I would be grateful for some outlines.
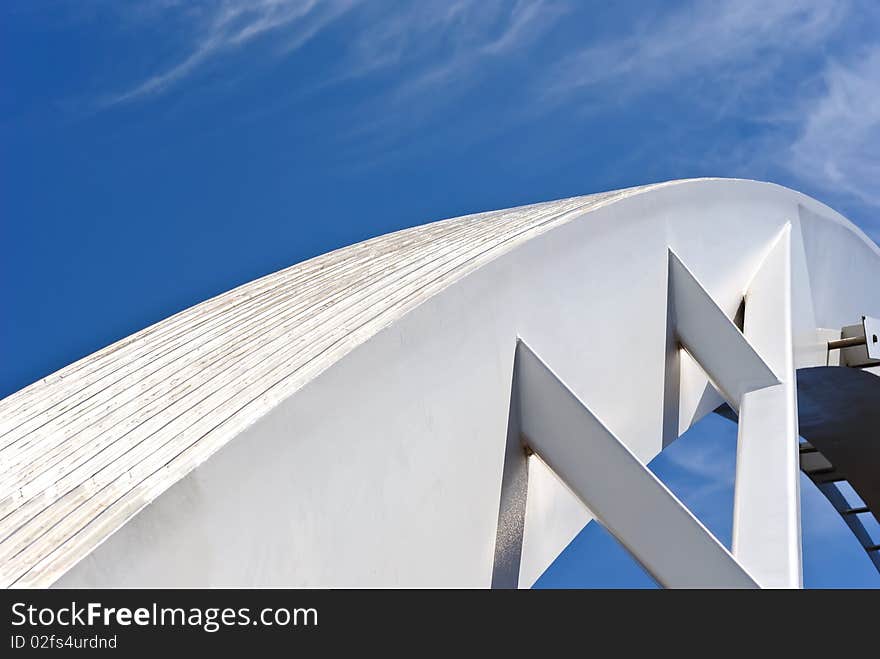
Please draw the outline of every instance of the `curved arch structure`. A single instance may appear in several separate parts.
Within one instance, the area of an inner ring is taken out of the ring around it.
[[[702,179],[666,183],[441,221],[371,239],[290,267],[190,308],[66,367],[0,402],[0,583],[7,586],[246,585],[342,586],[528,586],[588,520],[598,517],[663,585],[800,586],[796,368],[827,364],[827,341],[863,315],[880,316],[880,250],[848,220],[813,199],[776,185],[740,180]],[[740,414],[734,548],[723,548],[643,466],[696,420],[726,401]],[[704,557],[713,570],[692,577],[663,547],[677,544]]]

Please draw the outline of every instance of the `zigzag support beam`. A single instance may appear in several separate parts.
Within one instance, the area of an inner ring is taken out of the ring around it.
[[[735,410],[739,409],[740,401],[747,392],[779,384],[779,379],[755,348],[718,305],[711,296],[679,258],[670,249],[669,254],[669,290],[672,324],[678,343],[693,356],[703,369],[719,392]]]
[[[525,343],[518,341],[515,360],[515,402],[519,411],[518,425],[522,440],[561,479],[661,586],[674,588],[715,587],[754,588],[756,583],[727,550],[636,456],[574,395]]]

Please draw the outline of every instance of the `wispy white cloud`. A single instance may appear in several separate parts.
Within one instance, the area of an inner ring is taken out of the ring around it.
[[[786,163],[797,176],[823,189],[846,192],[872,207],[880,207],[880,41],[846,61],[831,60],[822,74],[823,84],[821,93],[804,98],[799,105],[803,119],[787,155]]]
[[[210,59],[223,53],[240,47],[265,34],[285,28],[287,41],[284,50],[288,52],[301,47],[329,23],[355,5],[358,0],[226,0],[205,7],[199,6],[199,11],[194,11],[194,6],[184,6],[168,0],[162,0],[159,4],[150,5],[153,18],[165,11],[184,11],[190,14],[196,23],[194,43],[187,45],[188,51],[173,65],[126,90],[110,95],[104,99],[104,105],[113,105],[160,93],[189,76]]]
[[[525,55],[526,48],[542,37],[570,8],[568,4],[557,0],[519,0],[515,2],[492,0],[457,0],[449,3],[408,3],[371,17],[378,28],[365,31],[356,38],[351,58],[347,62],[348,74],[363,74],[390,67],[410,67],[405,84],[417,88],[456,79],[471,79],[478,76],[482,64],[493,57],[513,57]]]
[[[157,50],[156,60],[166,66],[104,98],[104,107],[156,97],[174,90],[192,90],[190,78],[216,60],[235,65],[230,54],[260,40],[272,40],[271,47],[258,49],[259,57],[293,57],[301,47],[345,18],[344,34],[315,77],[282,90],[263,112],[280,112],[308,94],[343,84],[368,81],[357,96],[357,118],[336,134],[386,155],[410,142],[408,134],[461,109],[466,94],[477,95],[482,83],[501,71],[518,79],[504,90],[503,110],[483,134],[540,118],[560,109],[571,115],[600,119],[637,103],[647,92],[661,95],[670,106],[700,108],[702,122],[750,122],[759,128],[734,140],[707,137],[702,149],[705,162],[693,163],[693,151],[679,152],[663,144],[689,137],[689,128],[675,123],[674,111],[666,118],[669,130],[627,151],[649,158],[646,149],[662,150],[678,169],[699,173],[694,165],[702,163],[706,173],[791,179],[813,189],[849,197],[866,206],[879,207],[880,153],[880,41],[875,30],[858,26],[878,22],[880,12],[864,0],[726,0],[645,5],[640,11],[615,14],[597,34],[589,31],[591,12],[568,0],[450,0],[446,2],[339,0],[218,0],[214,2],[151,1],[130,8],[129,27],[139,21],[160,25],[171,16],[188,28],[175,31],[178,57],[168,59],[168,44]],[[691,167],[681,166],[678,158],[690,158]]]
[[[181,3],[176,0],[155,0],[135,8],[125,18],[130,22],[157,21],[170,14],[185,15],[192,24],[190,42],[182,44],[182,53],[174,63],[125,90],[106,96],[103,105],[112,105],[157,95],[168,90],[197,71],[210,60],[263,37],[274,36],[282,45],[273,50],[276,56],[290,55],[343,15],[358,8],[364,16],[357,31],[349,35],[333,64],[342,70],[329,78],[333,83],[350,80],[391,67],[412,67],[401,86],[416,89],[447,83],[452,79],[472,77],[464,74],[480,58],[505,56],[525,47],[543,34],[569,6],[556,0],[518,0],[514,3],[497,0],[455,0],[448,2],[411,2],[378,4],[355,0],[224,0],[214,3]]]
[[[846,3],[832,3],[821,0],[786,1],[724,0],[720,2],[694,2],[686,4],[676,11],[644,19],[622,34],[590,44],[564,58],[546,84],[548,95],[562,96],[603,85],[613,85],[617,94],[635,94],[670,84],[680,83],[682,78],[703,74],[728,87],[732,80],[738,85],[748,85],[765,78],[777,62],[775,55],[793,50],[804,51],[831,34],[847,11]],[[729,75],[731,67],[737,75]]]
[[[689,2],[675,10],[649,16],[610,37],[589,43],[562,58],[546,78],[537,82],[538,95],[552,107],[587,107],[595,116],[650,93],[662,94],[672,106],[700,108],[702,120],[750,122],[757,127],[749,134],[738,133],[736,141],[720,130],[717,144],[704,143],[706,173],[776,178],[845,205],[847,199],[864,208],[880,208],[880,39],[880,13],[876,5],[859,1],[783,0],[768,3],[761,0],[725,0],[711,3]],[[875,240],[880,240],[880,222],[867,220],[864,227]],[[669,141],[682,137],[679,127],[670,122]],[[691,171],[696,164],[690,151]]]
[[[536,40],[563,15],[569,11],[570,7],[565,4],[548,2],[544,0],[518,0],[511,10],[508,20],[502,31],[493,39],[483,45],[482,52],[495,55],[501,55],[526,47]]]
[[[407,134],[460,104],[463,95],[473,92],[501,66],[535,70],[527,64],[533,45],[544,38],[572,8],[571,2],[556,0],[458,0],[445,3],[408,2],[364,7],[361,17],[365,28],[352,34],[350,49],[341,54],[337,74],[324,80],[322,86],[337,85],[357,79],[373,79],[379,83],[362,97],[358,120],[345,135],[354,140],[368,138],[372,147],[377,147],[376,138],[382,142],[380,159],[399,152],[398,148],[406,149]],[[499,116],[493,130],[510,123],[517,112],[511,108],[503,116]]]

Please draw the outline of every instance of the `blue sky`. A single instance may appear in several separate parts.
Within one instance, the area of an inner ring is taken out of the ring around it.
[[[731,543],[737,424],[712,413],[699,422],[650,463],[650,468],[729,549]],[[852,536],[843,519],[807,477],[801,474],[801,510],[804,583],[805,588],[880,588],[880,576],[862,548]],[[535,585],[540,588],[581,587],[599,587],[656,588],[655,583],[611,535],[595,522],[588,525],[545,572]],[[869,515],[860,515],[868,531],[880,538],[880,526]],[[852,489],[842,490],[853,507],[863,504]]]
[[[631,2],[446,0],[399,2],[376,0],[61,1],[8,0],[0,5],[0,362],[1,397],[121,337],[226,289],[306,258],[381,233],[445,217],[681,177],[712,175],[768,179],[805,191],[846,214],[876,240],[880,239],[880,5],[874,0],[681,2],[641,0]],[[707,432],[678,460],[664,454],[654,466],[668,480],[718,512],[727,494],[701,494],[697,481],[731,479],[712,471],[730,457],[720,431]]]

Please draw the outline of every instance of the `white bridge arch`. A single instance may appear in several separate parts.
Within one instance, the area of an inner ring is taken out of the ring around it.
[[[0,401],[0,583],[7,586],[491,586],[529,586],[589,519],[599,517],[663,586],[801,586],[796,369],[827,364],[828,342],[865,315],[880,316],[880,251],[858,228],[827,206],[781,186],[744,180],[704,179],[665,183],[435,222],[352,245],[280,271],[190,308],[91,355]],[[734,547],[728,552],[643,466],[690,425],[726,401],[740,416]]]

